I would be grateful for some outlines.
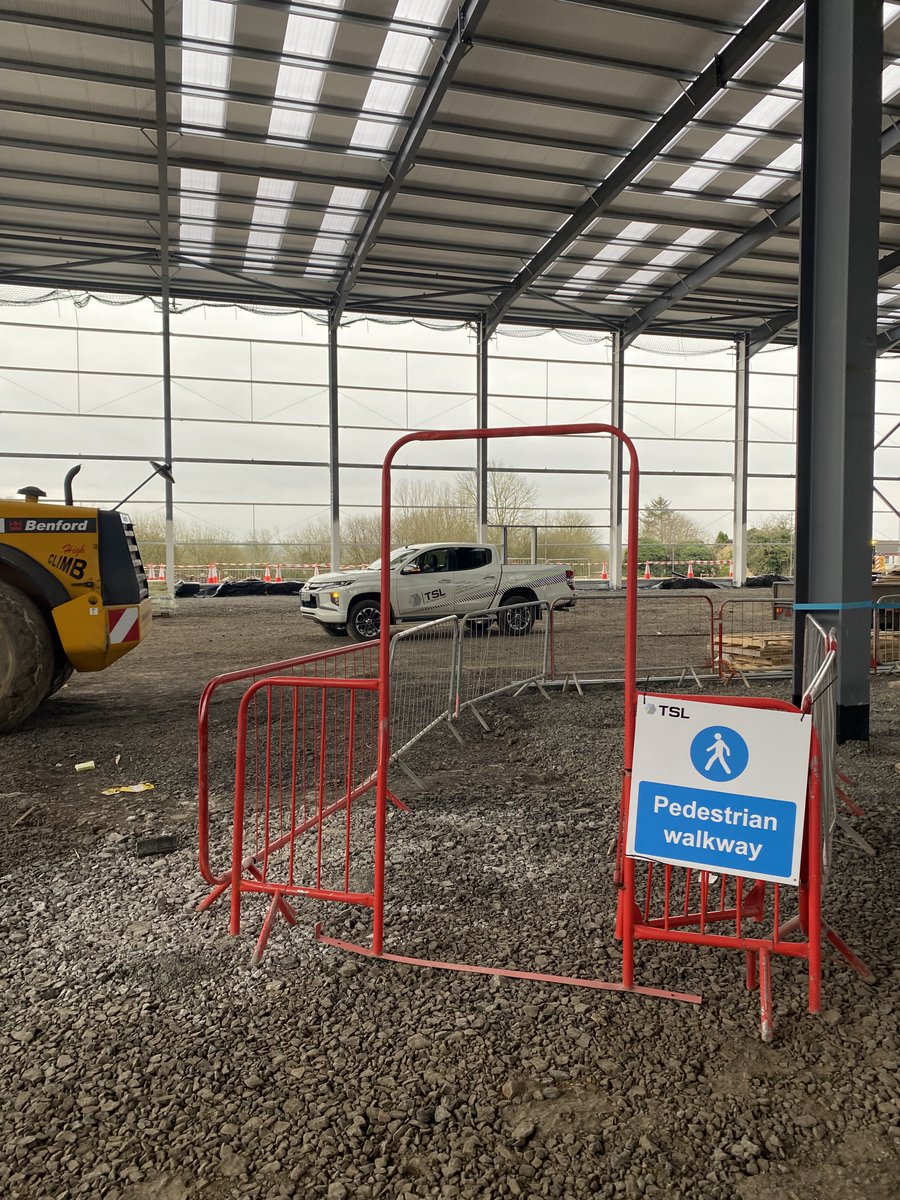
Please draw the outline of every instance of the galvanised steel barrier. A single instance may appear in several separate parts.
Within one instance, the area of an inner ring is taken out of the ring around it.
[[[714,609],[712,599],[699,591],[640,593],[637,598],[636,653],[638,678],[681,682],[690,675],[699,685],[701,677],[715,674]],[[552,604],[549,623],[545,681],[567,688],[570,684],[580,691],[583,684],[621,681],[625,630],[625,598],[621,595],[578,593],[573,608],[566,599]]]
[[[485,611],[467,614],[461,620],[456,682],[456,716],[468,708],[485,729],[490,728],[475,704],[503,693],[518,694],[532,686],[541,690],[546,671],[549,603],[532,601],[501,607],[499,611]]]
[[[875,670],[886,671],[900,670],[900,594],[880,597],[873,607],[873,665]]]
[[[834,690],[837,680],[837,645],[834,630],[826,631],[811,615],[805,618],[804,653],[802,680],[804,697],[808,697],[809,710],[818,737],[819,751],[819,782],[822,842],[822,888],[826,884],[831,868],[833,836],[838,816],[837,807],[837,773],[836,698]]]
[[[444,724],[455,733],[452,723],[457,707],[457,676],[460,648],[461,627],[458,617],[449,616],[403,630],[392,637],[390,653],[391,695],[391,759],[406,769],[401,757],[435,727]]]
[[[779,677],[790,673],[793,653],[793,601],[761,597],[749,599],[729,599],[722,603],[716,616],[716,664],[721,678],[730,679],[747,675]]]

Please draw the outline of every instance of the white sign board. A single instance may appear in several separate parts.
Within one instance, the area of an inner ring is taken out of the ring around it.
[[[781,883],[796,884],[799,879],[812,721],[796,713],[639,694],[626,847],[630,856]]]

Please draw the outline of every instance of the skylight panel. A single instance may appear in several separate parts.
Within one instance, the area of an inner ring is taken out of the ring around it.
[[[182,121],[214,132],[224,128],[226,117],[226,95],[229,83],[231,60],[228,54],[183,48],[181,58],[182,83],[188,87],[192,85],[221,92],[222,98],[186,95],[182,97]],[[234,6],[224,0],[184,0],[182,14],[182,30],[184,38],[194,38],[227,46],[232,42],[234,23]]]
[[[349,239],[331,236],[340,233],[351,234],[361,215],[360,211],[352,212],[338,211],[344,209],[364,210],[368,202],[369,192],[363,189],[344,187],[334,188],[327,212],[323,218],[319,234],[313,246],[312,259],[323,256],[342,256],[346,251]]]
[[[293,181],[264,177],[259,180],[247,243],[248,259],[250,252],[264,250],[278,252],[291,211],[289,205],[294,197],[296,185]],[[254,255],[252,262],[245,263],[249,270],[270,270],[277,256],[274,252],[264,255]]]
[[[224,127],[226,118],[226,100],[207,97],[184,95],[182,99],[182,124],[186,126],[196,126],[206,130],[217,130]]]
[[[181,118],[184,125],[198,128],[212,135],[220,134],[226,125],[228,87],[230,76],[231,60],[228,54],[184,48],[181,55],[182,84],[186,87],[195,86],[219,92],[221,96],[182,95]],[[180,176],[182,192],[191,191],[201,194],[193,196],[182,195],[180,202],[179,238],[182,243],[191,243],[188,249],[201,261],[209,261],[214,237],[220,176],[217,172],[182,170]],[[233,39],[235,8],[224,0],[182,0],[182,36],[229,47]],[[199,251],[192,243],[201,243]]]
[[[182,169],[181,174],[182,193],[189,191],[197,194],[191,195],[181,194],[180,205],[179,239],[181,247],[203,261],[209,260],[215,230],[214,225],[217,207],[217,196],[220,180],[219,173],[200,170]],[[198,248],[192,243],[200,243]]]
[[[314,105],[319,102],[326,74],[322,71],[282,62],[279,68],[269,126],[269,136],[294,138],[302,141],[309,138],[314,119],[314,112],[303,112],[278,106],[278,100],[298,100]],[[327,62],[331,57],[338,26],[337,21],[292,13],[288,16],[283,45],[283,54],[300,54]],[[328,7],[343,8],[343,0],[334,0]],[[326,0],[310,0],[314,4],[323,5]]]
[[[259,182],[246,248],[252,259],[245,262],[247,269],[270,270],[274,264],[290,214],[289,204],[293,201],[296,185],[292,182],[262,177]],[[315,117],[315,110],[303,111],[278,105],[279,100],[301,101],[313,107],[319,102],[326,72],[282,62],[279,67],[267,135],[301,141],[309,139]],[[282,55],[301,54],[327,62],[331,57],[338,26],[336,20],[291,13],[286,23]],[[341,8],[344,0],[327,0],[329,8]],[[312,4],[324,7],[326,0],[308,0]],[[272,200],[282,201],[281,206],[265,203]],[[257,251],[270,252],[260,256]]]
[[[182,11],[182,28],[183,36],[229,44],[233,39],[234,17],[234,6],[222,0],[183,0]]]
[[[411,105],[415,89],[415,84],[372,78],[350,141],[350,149],[377,148],[389,153],[400,126],[366,115],[371,113],[403,115]],[[325,255],[339,257],[346,253],[349,237],[333,237],[335,233],[352,234],[360,216],[333,212],[337,206],[364,208],[369,193],[361,189],[335,188],[314,245],[311,266],[323,266],[315,260]],[[414,76],[420,75],[432,51],[432,39],[426,31],[421,34],[393,29],[386,34],[376,69]],[[442,23],[449,5],[449,0],[398,0],[393,16],[394,21],[414,22],[432,26]],[[352,192],[357,200],[345,199]]]

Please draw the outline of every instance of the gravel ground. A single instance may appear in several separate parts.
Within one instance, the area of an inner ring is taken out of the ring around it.
[[[874,860],[840,842],[826,908],[831,921],[878,973],[872,988],[836,963],[826,964],[821,1017],[805,1014],[802,966],[786,960],[774,963],[777,1040],[760,1043],[756,995],[743,990],[740,955],[647,945],[638,949],[638,982],[704,993],[701,1006],[482,976],[452,974],[351,957],[312,940],[311,921],[321,919],[330,935],[366,938],[368,922],[356,911],[301,905],[298,929],[276,928],[261,967],[249,963],[263,908],[249,900],[242,938],[230,939],[224,907],[195,914],[204,890],[195,867],[195,711],[200,688],[217,671],[328,647],[319,632],[300,625],[294,602],[275,599],[182,603],[175,619],[158,621],[149,642],[103,676],[78,676],[25,727],[0,741],[3,788],[0,1059],[1,1196],[17,1200],[254,1200],[258,1197],[701,1197],[720,1200],[891,1200],[898,1195],[897,889],[900,867],[895,831],[900,751],[900,692],[883,676],[873,684],[873,744],[845,747],[840,756],[866,814],[853,823],[877,850]],[[621,751],[621,693],[612,688],[577,696],[502,698],[485,706],[491,733],[465,718],[465,748],[438,730],[411,755],[422,789],[396,780],[413,811],[389,816],[388,948],[398,953],[616,979],[619,969],[607,848],[614,830]],[[179,849],[165,857],[136,858],[137,835],[175,833]],[[146,779],[157,786],[145,794],[103,797],[101,788]],[[767,682],[753,690],[783,696],[787,685]],[[91,757],[97,770],[76,775],[74,763]]]

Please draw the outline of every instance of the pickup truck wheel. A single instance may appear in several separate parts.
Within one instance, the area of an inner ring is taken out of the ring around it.
[[[321,622],[321,627],[328,636],[335,637],[344,637],[348,636],[347,625],[326,624]]]
[[[511,593],[503,600],[498,617],[498,624],[500,633],[506,636],[524,636],[530,634],[536,621],[536,606],[515,608],[509,611],[510,606],[523,605],[530,599],[521,593]]]
[[[378,638],[380,631],[380,601],[376,599],[364,599],[356,600],[351,606],[348,613],[347,632],[351,640],[358,642],[370,641]]]
[[[0,581],[0,732],[9,731],[33,713],[48,693],[54,673],[54,649],[51,634],[43,614],[32,600],[17,588]]]

